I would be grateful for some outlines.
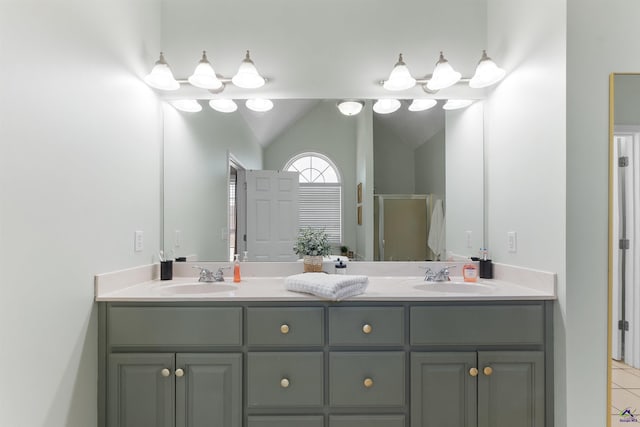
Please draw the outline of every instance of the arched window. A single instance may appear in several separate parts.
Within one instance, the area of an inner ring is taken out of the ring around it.
[[[328,157],[318,153],[306,152],[298,155],[289,160],[283,169],[287,171],[298,172],[300,185],[299,194],[299,224],[300,228],[310,227],[323,229],[327,232],[330,242],[338,244],[342,242],[342,184],[338,168]]]

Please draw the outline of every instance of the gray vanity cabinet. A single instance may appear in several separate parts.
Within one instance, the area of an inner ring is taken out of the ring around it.
[[[111,302],[99,304],[99,427],[537,427],[552,426],[552,301],[347,301],[338,303],[323,301],[228,301],[222,302]]]
[[[411,355],[412,376],[411,401],[412,427],[437,427],[441,426],[462,427],[544,427],[544,357],[541,351],[510,351],[480,352],[416,352]]]
[[[108,427],[194,427],[198,426],[221,427],[242,427],[241,354],[117,353],[109,356]]]

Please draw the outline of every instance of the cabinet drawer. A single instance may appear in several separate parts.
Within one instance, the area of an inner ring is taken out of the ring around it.
[[[248,427],[324,427],[324,421],[323,416],[320,415],[316,416],[248,416]]]
[[[331,352],[329,358],[330,381],[329,385],[330,403],[333,407],[349,406],[373,406],[402,407],[405,402],[405,353],[398,352]]]
[[[509,344],[542,344],[544,337],[544,313],[542,305],[498,305],[494,306],[444,306],[412,307],[410,315],[410,340],[412,345],[486,345]]]
[[[329,309],[329,345],[402,345],[404,340],[403,315],[403,307],[339,307]]]
[[[249,408],[272,407],[321,407],[323,403],[323,352],[248,352],[247,399]]]
[[[249,307],[247,311],[247,341],[249,346],[322,346],[324,341],[323,314],[323,308],[319,307],[293,308],[282,307],[266,308]]]
[[[217,307],[110,307],[107,326],[108,336],[108,343],[112,346],[129,346],[142,347],[146,346],[203,345],[238,346],[242,344],[242,308],[238,307],[227,308]]]
[[[354,416],[350,415],[332,415],[329,419],[329,427],[405,427],[405,420],[404,415],[358,415]]]

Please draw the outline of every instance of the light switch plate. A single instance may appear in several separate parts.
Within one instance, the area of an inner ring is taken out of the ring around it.
[[[144,235],[143,231],[140,230],[136,230],[134,234],[134,242],[135,252],[139,252],[143,251],[144,247]]]
[[[512,253],[516,253],[517,251],[517,234],[515,231],[511,231],[507,233],[507,246],[508,252]]]

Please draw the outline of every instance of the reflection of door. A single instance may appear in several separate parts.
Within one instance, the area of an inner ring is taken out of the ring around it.
[[[295,261],[298,257],[294,254],[293,249],[298,230],[298,206],[299,178],[297,172],[259,171],[246,171],[247,211],[246,241],[249,260],[254,261]]]

